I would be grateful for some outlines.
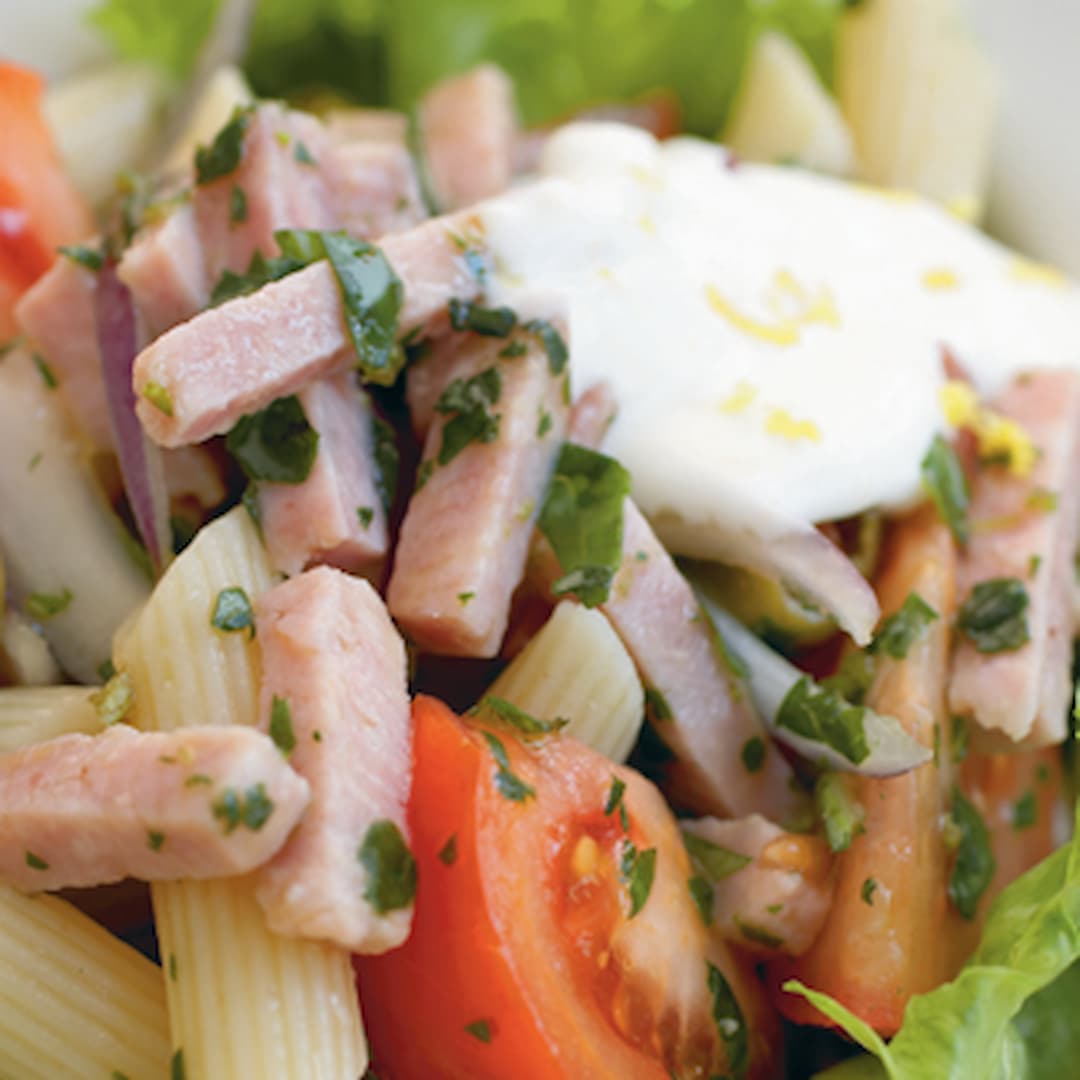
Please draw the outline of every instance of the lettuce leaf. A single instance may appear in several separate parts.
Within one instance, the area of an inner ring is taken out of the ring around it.
[[[182,78],[190,72],[215,16],[220,0],[119,0],[105,0],[88,13],[87,20],[105,35],[122,58],[147,62],[160,67],[173,77]]]
[[[1080,1039],[1073,1006],[1080,988],[1080,828],[1070,842],[1005,889],[991,907],[980,946],[956,979],[931,992],[910,999],[901,1029],[888,1045],[843,1005],[792,980],[784,988],[804,996],[874,1056],[879,1066],[864,1058],[829,1073],[830,1079],[886,1077],[890,1080],[966,1080],[985,1077],[991,1080],[1029,1080],[1061,1074],[1062,1065],[1080,1053]]]

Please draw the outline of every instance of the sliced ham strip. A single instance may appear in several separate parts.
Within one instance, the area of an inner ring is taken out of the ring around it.
[[[713,888],[712,914],[715,933],[749,950],[767,955],[781,953],[798,956],[810,949],[829,913],[833,892],[832,857],[827,844],[818,837],[787,832],[757,814],[742,819],[722,821],[712,817],[681,823],[695,869]],[[751,861],[726,876],[709,874],[708,846],[694,846],[694,837]],[[705,856],[695,860],[695,852]]]
[[[337,224],[353,235],[370,239],[416,226],[428,216],[411,156],[405,146],[391,142],[358,141],[337,147],[328,159]]]
[[[32,348],[44,359],[55,376],[69,414],[76,419],[79,428],[95,451],[111,454],[114,442],[105,393],[98,347],[94,302],[97,275],[65,258],[58,258],[52,266],[22,297],[16,307],[16,320],[20,333],[27,338]]]
[[[508,75],[495,65],[486,64],[440,82],[421,100],[418,115],[424,157],[433,192],[440,206],[447,209],[461,208],[504,191],[510,185],[515,161],[517,126],[513,84]]]
[[[324,563],[379,581],[388,548],[387,517],[377,488],[371,402],[351,371],[313,383],[300,392],[299,398],[308,422],[319,435],[317,455],[307,479],[299,484],[264,483],[259,486],[259,506],[268,553],[274,567],[290,576],[315,563]]]
[[[389,823],[407,845],[406,804],[410,788],[412,735],[404,644],[379,597],[368,583],[322,566],[276,586],[256,602],[257,638],[264,658],[260,714],[273,731],[274,699],[288,704],[291,740],[278,739],[293,766],[311,783],[312,803],[300,827],[275,859],[261,871],[257,894],[273,930],[282,934],[332,941],[354,952],[379,953],[401,944],[408,935],[412,913],[412,896],[399,896],[380,911],[368,896],[379,889],[359,855],[374,826],[387,832]]]
[[[134,382],[139,399],[137,410],[147,433],[159,444],[172,447],[197,442],[228,431],[242,415],[264,408],[277,398],[294,393],[313,380],[347,369],[356,361],[345,324],[340,289],[331,265],[324,260],[200,315],[166,333],[142,352],[136,360]],[[473,300],[479,295],[480,283],[465,257],[471,245],[479,251],[483,231],[475,216],[464,214],[429,220],[416,229],[386,237],[380,247],[404,284],[404,302],[399,323],[403,336],[446,328],[450,299]],[[151,404],[143,394],[150,382],[164,389],[171,403],[172,416]]]
[[[971,508],[972,534],[960,564],[958,583],[962,603],[978,583],[1003,577],[1022,580],[1030,598],[1026,614],[1031,641],[1019,649],[983,654],[962,634],[958,634],[949,691],[951,712],[973,717],[981,729],[997,736],[986,741],[1001,748],[1021,741],[1032,748],[1062,743],[1068,735],[1067,720],[1073,687],[1071,678],[1072,644],[1077,625],[1072,596],[1074,577],[1073,561],[1080,536],[1080,376],[1066,371],[1043,371],[1020,376],[1012,382],[996,404],[996,412],[1022,426],[1040,453],[1029,476],[1013,476],[1004,468],[980,467],[973,482]]]
[[[534,524],[565,431],[567,407],[563,399],[563,378],[552,374],[546,353],[532,335],[519,335],[527,351],[520,357],[500,359],[506,340],[474,337],[455,374],[468,379],[494,366],[501,378],[500,394],[490,413],[500,415],[497,439],[489,443],[470,443],[445,465],[436,464],[448,417],[438,416],[426,436],[422,468],[433,468],[430,477],[413,495],[403,522],[387,597],[391,612],[409,636],[426,650],[442,655],[493,657],[506,631],[512,594],[523,577]],[[540,419],[546,414],[545,433],[540,435]]]
[[[244,727],[206,727],[166,733],[140,733],[121,724],[98,736],[69,735],[0,756],[0,880],[27,892],[100,885],[131,877],[153,881],[186,878],[202,879],[247,873],[276,853],[304,812],[309,798],[307,783],[289,768],[270,739]]]
[[[152,340],[174,326],[188,319],[208,304],[212,281],[206,273],[203,251],[193,206],[189,203],[181,206],[158,224],[143,229],[124,253],[118,268],[118,276],[130,291],[141,319],[146,340]]]

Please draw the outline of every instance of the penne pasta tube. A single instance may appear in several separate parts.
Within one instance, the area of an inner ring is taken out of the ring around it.
[[[78,733],[93,734],[104,726],[91,700],[93,690],[89,688],[62,686],[16,687],[0,689],[0,754],[67,734]]]
[[[155,885],[153,901],[167,984],[173,1044],[187,1080],[242,1080],[255,1076],[287,1080],[353,1080],[366,1070],[367,1054],[348,953],[325,945],[272,935],[255,900],[253,879],[247,877],[209,882],[181,882]],[[215,628],[212,618],[218,596],[224,589],[241,589],[251,601],[272,584],[272,574],[257,531],[244,510],[238,508],[204,529],[164,575],[146,608],[120,638],[116,666],[129,674],[134,692],[136,722],[145,729],[168,730],[196,724],[256,723],[259,679],[258,652],[247,629],[228,631]]]
[[[119,1076],[132,1080],[160,1080],[169,1074],[170,1046],[162,970],[67,902],[48,896],[27,897],[0,885],[0,1076],[21,1080],[105,1080]]]
[[[568,720],[566,732],[619,763],[625,760],[637,739],[644,718],[644,693],[633,663],[618,636],[602,614],[570,602],[560,603],[545,625],[491,686],[490,695],[507,701],[546,722],[560,717]]]

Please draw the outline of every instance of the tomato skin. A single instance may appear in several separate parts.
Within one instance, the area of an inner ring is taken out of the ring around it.
[[[419,879],[413,931],[404,947],[380,957],[356,957],[358,983],[376,1074],[389,1080],[519,1078],[530,1080],[588,1077],[597,1080],[666,1080],[669,1074],[660,1058],[666,1053],[706,1054],[717,1038],[707,1006],[706,957],[722,968],[741,1004],[750,1030],[750,1076],[762,1076],[774,1061],[762,990],[725,951],[714,953],[685,889],[689,868],[674,821],[649,783],[566,738],[524,748],[511,733],[498,731],[513,773],[537,792],[520,803],[498,790],[495,761],[482,733],[466,725],[433,698],[415,702],[414,785],[409,818]],[[656,879],[646,905],[632,921],[626,918],[625,886],[615,883],[617,853],[627,841],[658,850]],[[658,1028],[672,986],[680,1002],[695,995],[706,1003],[685,1026],[697,1042],[671,1051]],[[614,776],[625,780],[629,832],[624,834],[619,813],[603,813]],[[634,961],[656,956],[677,958],[634,970]],[[595,871],[576,877],[583,849]],[[678,1075],[704,1078],[717,1070],[687,1068]],[[487,1042],[466,1029],[485,1021]],[[659,994],[651,995],[649,979],[656,975]],[[454,837],[453,861],[445,845]]]

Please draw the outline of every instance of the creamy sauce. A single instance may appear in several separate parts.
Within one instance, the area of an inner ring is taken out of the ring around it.
[[[575,389],[606,378],[616,390],[620,410],[604,447],[631,470],[636,498],[676,549],[724,557],[734,532],[764,539],[794,527],[850,516],[872,507],[901,508],[920,498],[919,464],[935,432],[944,430],[942,344],[954,353],[983,393],[993,395],[1013,373],[1041,366],[1080,366],[1080,291],[1050,270],[1029,264],[938,208],[914,197],[869,190],[790,169],[745,165],[732,169],[722,148],[687,138],[660,144],[643,132],[611,125],[575,125],[561,130],[548,144],[538,179],[481,208],[497,266],[490,297],[524,312],[562,301],[568,304]]]

